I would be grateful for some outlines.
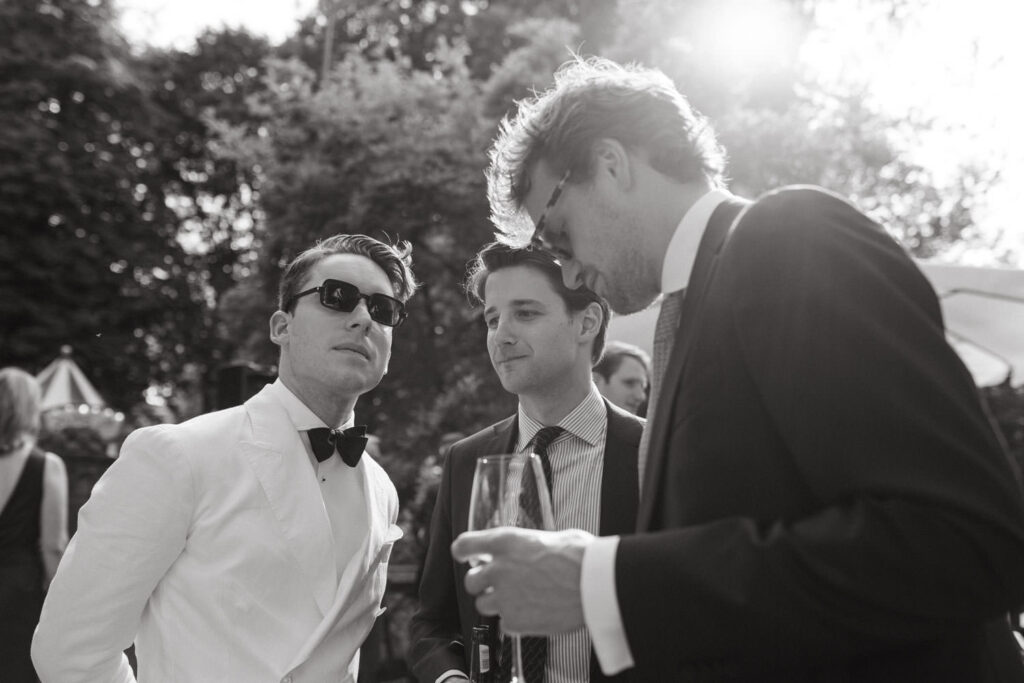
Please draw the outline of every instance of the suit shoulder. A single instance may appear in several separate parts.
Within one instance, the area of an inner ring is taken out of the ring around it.
[[[880,225],[858,209],[848,200],[833,192],[814,186],[788,186],[766,193],[744,208],[729,243],[729,251],[756,254],[768,243],[785,244],[787,250],[797,252],[829,243],[850,245],[869,234],[873,240],[880,240],[890,246],[896,246],[895,242]]]
[[[494,452],[488,445],[499,433],[511,428],[514,416],[488,426],[467,437],[456,442],[451,445],[448,456],[449,460],[458,460],[468,458],[474,459],[478,456],[484,454],[488,451]]]
[[[790,185],[765,192],[746,207],[747,213],[754,212],[782,212],[787,215],[791,212],[801,213],[810,210],[824,210],[830,207],[834,208],[843,206],[850,210],[857,211],[856,207],[847,199],[835,192],[821,187],[810,185]]]
[[[136,429],[126,438],[121,450],[122,455],[140,451],[158,451],[169,456],[176,454],[186,455],[193,452],[209,450],[210,444],[223,442],[226,435],[239,428],[245,423],[246,414],[242,405],[223,410],[199,415],[181,423],[152,425]]]
[[[881,226],[840,196],[820,188],[805,186],[794,186],[779,189],[762,196],[745,208],[720,257],[720,267],[724,274],[747,283],[748,289],[777,292],[776,287],[788,283],[801,288],[807,277],[829,276],[841,271],[860,271],[881,266],[887,269],[906,270],[911,262],[902,247]]]
[[[605,401],[608,411],[608,429],[610,433],[615,433],[622,439],[631,443],[639,443],[646,420],[620,408],[608,401]]]

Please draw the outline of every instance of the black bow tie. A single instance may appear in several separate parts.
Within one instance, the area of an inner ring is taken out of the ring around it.
[[[330,429],[325,427],[308,430],[309,439],[315,456],[318,462],[323,462],[332,456],[336,450],[344,462],[351,467],[356,467],[367,443],[366,432],[366,425],[359,425],[344,430]]]

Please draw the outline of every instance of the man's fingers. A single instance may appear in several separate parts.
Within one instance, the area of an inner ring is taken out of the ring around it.
[[[475,601],[477,611],[481,614],[487,616],[499,616],[499,610],[497,598],[493,592],[489,592],[478,596]]]
[[[451,550],[455,561],[466,562],[472,559],[496,554],[502,552],[507,544],[506,537],[517,530],[508,528],[498,528],[485,530],[464,532],[452,543]]]
[[[471,595],[477,595],[484,592],[491,584],[489,565],[484,564],[470,569],[464,580],[464,585],[467,591]]]
[[[478,557],[481,553],[480,547],[486,545],[486,531],[479,532],[465,532],[459,535],[451,545],[451,551],[454,559],[458,562],[466,562],[475,557]]]

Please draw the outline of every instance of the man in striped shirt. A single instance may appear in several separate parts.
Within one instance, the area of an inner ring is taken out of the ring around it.
[[[592,366],[601,358],[608,319],[608,305],[589,288],[566,289],[557,261],[546,251],[491,243],[477,255],[466,286],[471,299],[483,305],[489,356],[504,388],[519,397],[517,413],[453,445],[445,462],[430,532],[430,541],[420,587],[420,608],[412,619],[410,665],[420,683],[438,683],[467,680],[471,628],[487,621],[478,614],[462,583],[468,566],[454,562],[449,552],[450,542],[467,528],[470,492],[476,459],[482,455],[527,451],[543,428],[558,427],[546,450],[551,466],[552,494],[556,526],[605,536],[634,530],[638,493],[636,458],[643,422],[603,399],[592,381]],[[542,663],[544,683],[568,683],[616,680],[600,673],[586,628],[548,638]],[[541,683],[537,676],[527,683]]]

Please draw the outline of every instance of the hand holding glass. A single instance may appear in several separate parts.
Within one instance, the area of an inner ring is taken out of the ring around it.
[[[540,457],[535,453],[523,454],[507,454],[481,457],[477,460],[471,492],[468,526],[469,531],[509,526],[545,530],[554,530],[554,520],[552,503]],[[523,678],[520,637],[512,634],[511,659],[511,683],[530,683]],[[480,556],[469,561],[474,566],[491,560],[490,556]]]

